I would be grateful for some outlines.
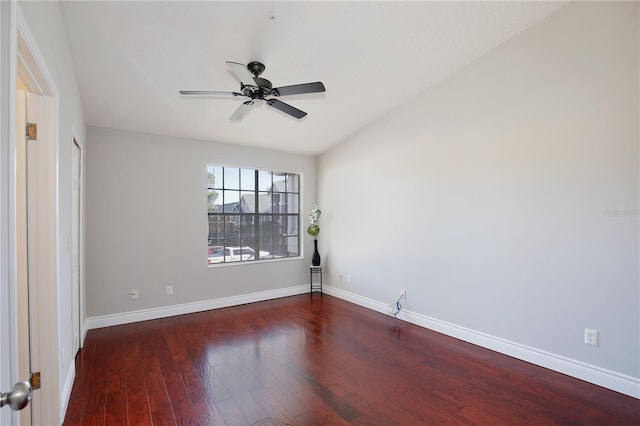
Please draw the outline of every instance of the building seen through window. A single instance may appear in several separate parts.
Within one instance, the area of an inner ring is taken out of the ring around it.
[[[295,257],[300,255],[299,215],[300,195],[300,175],[292,173],[212,165],[207,165],[207,186],[209,231],[208,238],[208,264],[212,265],[224,263],[242,262]]]

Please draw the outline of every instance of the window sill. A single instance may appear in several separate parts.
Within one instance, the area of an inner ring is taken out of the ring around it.
[[[256,265],[268,263],[284,262],[291,261],[297,261],[304,260],[304,256],[298,256],[296,257],[291,257],[272,259],[268,259],[248,261],[244,261],[223,263],[209,264],[207,265],[209,269],[212,269],[224,267],[241,266],[252,265]]]

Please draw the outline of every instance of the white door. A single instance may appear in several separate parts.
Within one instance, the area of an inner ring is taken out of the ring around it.
[[[46,308],[51,304],[56,292],[51,292],[52,287],[51,283],[55,281],[55,225],[51,210],[55,208],[55,195],[50,184],[50,179],[53,174],[51,132],[53,117],[53,98],[27,92],[26,97],[26,121],[38,125],[37,138],[26,141],[25,175],[27,235],[26,250],[27,280],[18,286],[18,296],[25,298],[28,307],[27,316],[19,317],[19,324],[27,321],[28,327],[20,330],[28,330],[29,366],[31,372],[42,372],[42,376],[46,379],[55,377],[56,366],[51,361],[53,354],[45,348],[56,347],[51,341],[56,339],[56,330],[51,326]],[[41,392],[46,391],[52,394],[51,390],[57,387],[55,379],[43,381],[42,390],[36,390],[32,393],[31,408],[31,422],[35,425],[46,424],[51,417],[50,399],[45,407]]]
[[[27,95],[24,90],[18,89],[16,99],[16,226],[17,300],[18,356],[18,366],[19,376],[23,381],[30,376],[31,372],[30,357],[29,302],[28,222],[27,139],[26,135],[27,111]],[[21,425],[31,425],[32,406],[19,413]]]
[[[32,346],[31,337],[38,337],[37,330],[30,332],[30,315],[29,302],[30,298],[29,283],[30,268],[29,263],[29,229],[30,223],[29,202],[35,200],[33,188],[29,189],[29,174],[28,145],[26,133],[27,113],[27,93],[22,89],[22,85],[18,82],[20,89],[16,90],[15,105],[15,151],[11,151],[15,156],[15,162],[12,171],[14,178],[8,180],[14,183],[14,201],[9,195],[8,210],[16,212],[8,222],[7,255],[7,265],[10,272],[6,288],[12,289],[3,294],[2,300],[8,308],[3,322],[8,325],[8,333],[3,333],[3,356],[11,356],[8,371],[16,372],[19,380],[29,381],[32,370],[30,351]],[[25,409],[17,413],[13,413],[11,424],[32,425],[32,417],[32,411],[35,403],[37,407],[39,403],[38,395],[30,392],[30,385],[23,385],[23,391],[29,391],[32,403]],[[16,408],[11,400],[21,391],[13,386],[4,390],[4,403]],[[15,278],[15,285],[8,284]],[[11,332],[15,333],[16,338],[11,338]],[[4,424],[10,424],[8,420]]]
[[[9,292],[9,302],[14,304],[14,309],[10,311],[8,323],[16,330],[16,340],[10,339],[11,349],[15,351],[17,346],[17,355],[11,359],[11,369],[18,372],[17,376],[22,380],[30,380],[32,372],[40,371],[39,348],[39,310],[34,308],[40,305],[38,285],[44,275],[42,266],[43,260],[42,218],[43,212],[41,198],[41,168],[42,156],[37,154],[33,145],[36,141],[30,141],[26,134],[27,122],[36,123],[46,112],[46,103],[42,97],[27,93],[19,88],[16,93],[15,160],[15,219],[15,232],[8,231],[12,237],[8,238],[10,247],[15,247],[13,256],[9,253],[9,261],[15,265],[15,293]],[[28,425],[40,423],[40,397],[37,391],[31,393],[31,402],[28,408],[13,415],[12,424]],[[18,82],[19,87],[24,87]]]

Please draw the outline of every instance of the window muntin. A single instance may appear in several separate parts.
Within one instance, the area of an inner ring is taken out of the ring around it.
[[[294,173],[211,165],[207,165],[208,220],[209,224],[208,243],[208,261],[209,265],[295,257],[300,256],[299,214],[300,208],[299,175]]]

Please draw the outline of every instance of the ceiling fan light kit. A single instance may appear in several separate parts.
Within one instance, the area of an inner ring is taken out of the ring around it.
[[[292,95],[325,92],[326,90],[322,82],[307,83],[273,88],[272,84],[269,80],[259,77],[266,68],[263,64],[257,61],[253,61],[246,65],[234,62],[227,61],[226,63],[229,68],[241,82],[240,88],[240,92],[233,92],[198,90],[182,90],[178,93],[185,96],[209,96],[222,95],[241,96],[250,98],[250,100],[246,101],[231,115],[230,120],[235,121],[241,120],[252,108],[257,100],[266,102],[266,104],[297,119],[303,118],[307,113],[277,99],[269,98],[265,98],[268,96],[278,97]]]

